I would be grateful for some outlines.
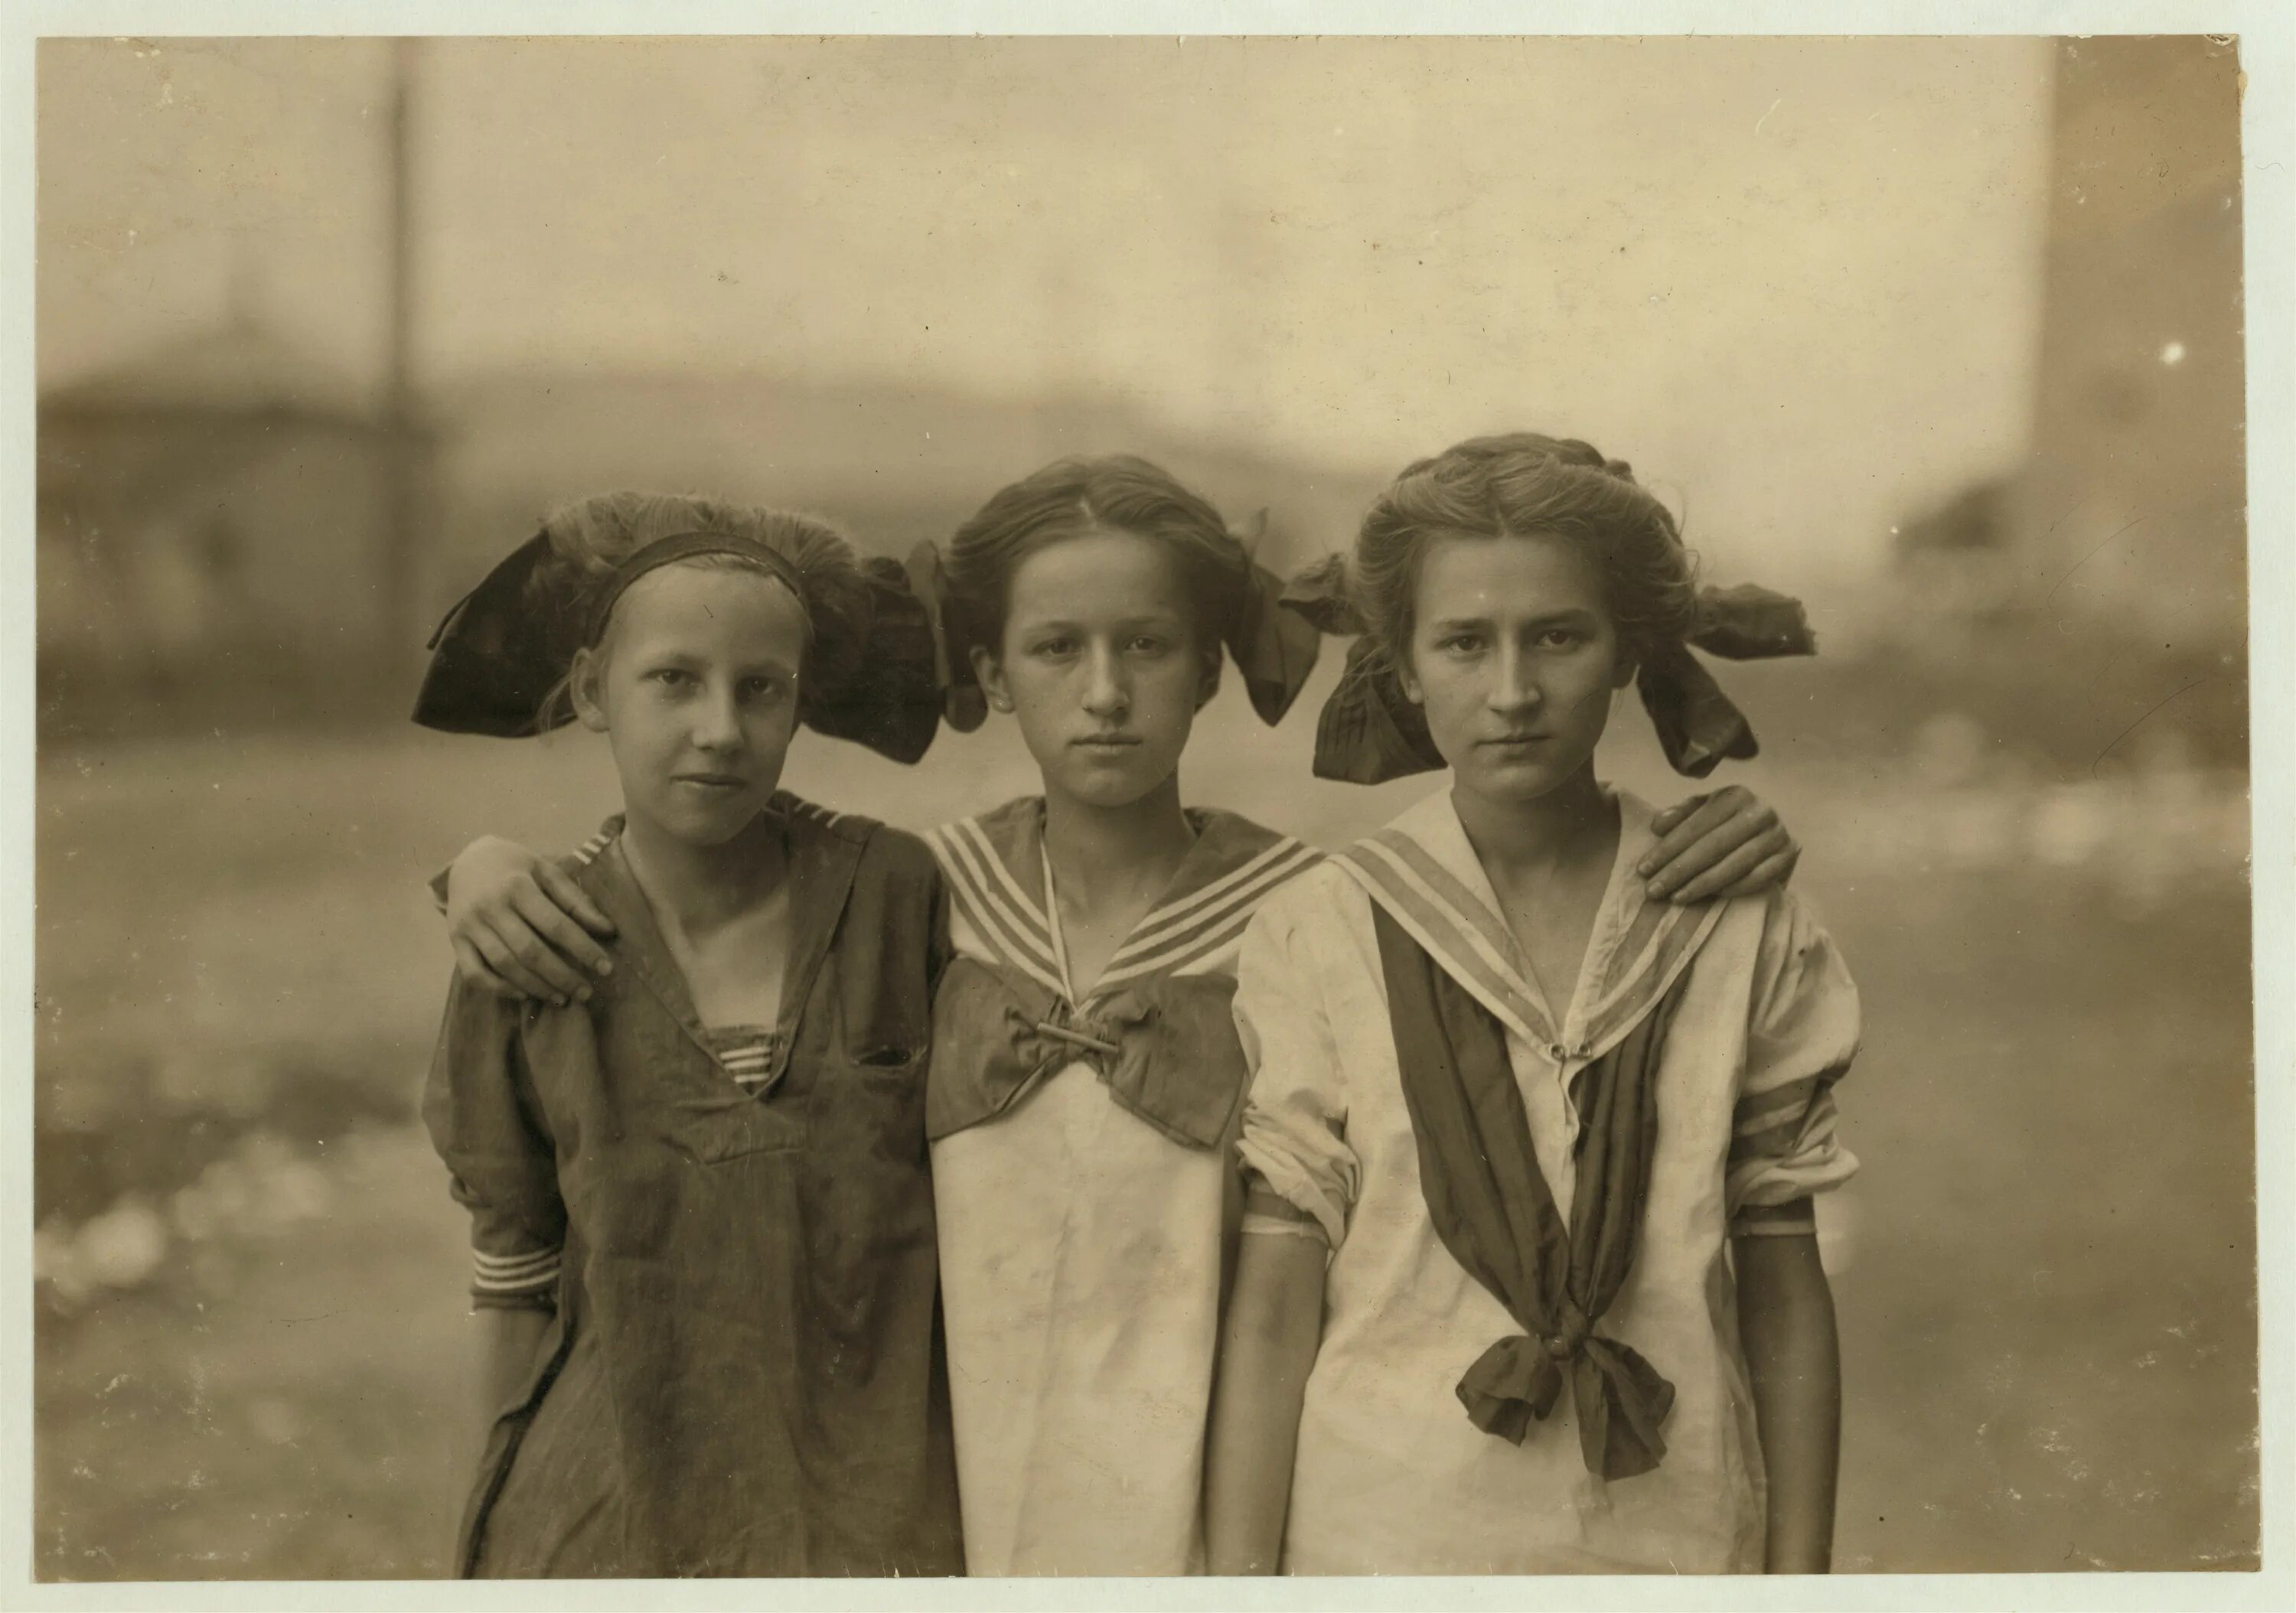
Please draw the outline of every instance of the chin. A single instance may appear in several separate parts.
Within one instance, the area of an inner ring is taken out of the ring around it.
[[[725,846],[748,830],[766,806],[762,800],[740,807],[730,806],[719,811],[699,813],[689,810],[663,812],[655,820],[660,829],[681,843],[703,850]]]
[[[1060,780],[1068,797],[1090,806],[1112,809],[1128,806],[1148,795],[1170,776],[1171,769],[1129,766],[1120,767],[1105,766],[1063,769]]]
[[[1475,793],[1490,801],[1502,804],[1527,806],[1543,798],[1568,782],[1577,770],[1561,771],[1544,766],[1480,766],[1461,773]]]

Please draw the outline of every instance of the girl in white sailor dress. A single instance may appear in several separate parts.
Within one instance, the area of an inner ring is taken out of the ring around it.
[[[1044,779],[1044,792],[929,835],[950,890],[953,959],[937,995],[928,1107],[969,1570],[975,1574],[1178,1575],[1200,1566],[1201,1453],[1226,1247],[1239,1200],[1230,1160],[1246,1076],[1230,1012],[1236,943],[1259,901],[1316,859],[1308,847],[1229,814],[1182,808],[1177,772],[1195,713],[1217,686],[1222,639],[1232,648],[1262,717],[1279,719],[1315,658],[1316,630],[1275,607],[1276,592],[1207,504],[1143,461],[1064,461],[1000,492],[950,542],[942,586],[945,640],[996,708],[1015,713]],[[978,721],[961,695],[951,716]]]
[[[909,562],[910,585],[932,620],[947,720],[974,728],[991,707],[1014,715],[1043,774],[1044,791],[929,835],[947,888],[952,959],[936,994],[927,1105],[967,1570],[971,1574],[1172,1575],[1202,1567],[1201,1464],[1220,1308],[1242,1206],[1233,1145],[1248,1074],[1230,1011],[1239,938],[1258,905],[1317,860],[1309,847],[1230,814],[1183,806],[1177,774],[1196,711],[1216,692],[1225,645],[1260,717],[1280,720],[1314,663],[1322,603],[1310,594],[1284,610],[1282,584],[1254,562],[1210,504],[1145,461],[1117,457],[1061,462],[1002,490],[939,552],[923,546]],[[492,840],[456,859],[448,918],[472,978],[532,990],[578,990],[596,922],[529,852]],[[1742,791],[1727,791],[1681,822],[1653,868],[1679,888],[1780,878],[1792,855],[1774,815]]]
[[[1691,773],[1752,751],[1751,733],[1683,644],[1746,656],[1808,650],[1798,605],[1753,589],[1697,596],[1670,516],[1617,465],[1580,444],[1526,436],[1472,441],[1406,471],[1364,523],[1350,591],[1369,630],[1323,724],[1321,770],[1374,779],[1447,764],[1451,785],[1262,903],[1243,944],[1235,1015],[1255,1077],[1241,1131],[1249,1203],[1211,1429],[1207,1509],[1212,1571],[1300,1574],[1822,1571],[1829,1557],[1839,1417],[1837,1342],[1809,1200],[1855,1168],[1836,1138],[1833,1088],[1858,1044],[1858,998],[1834,948],[1801,904],[1784,891],[1677,907],[1651,903],[1628,871],[1652,842],[1648,808],[1596,782],[1591,761],[1615,692],[1636,678],[1674,765]]]

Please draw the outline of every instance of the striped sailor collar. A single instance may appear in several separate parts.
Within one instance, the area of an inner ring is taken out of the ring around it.
[[[1675,905],[1651,899],[1634,867],[1656,842],[1651,806],[1628,792],[1609,790],[1620,811],[1620,844],[1572,998],[1560,1017],[1547,1002],[1502,915],[1501,906],[1447,791],[1423,799],[1374,833],[1333,855],[1334,861],[1455,978],[1509,1028],[1558,1065],[1597,1058],[1623,1038],[1673,984],[1718,922],[1724,904]]]
[[[1094,999],[1144,978],[1178,972],[1233,946],[1263,897],[1319,859],[1315,848],[1228,812],[1190,808],[1186,815],[1197,837],[1163,893],[1138,921],[1083,995]],[[1081,1006],[1066,966],[1044,839],[1043,798],[1029,796],[981,815],[943,825],[926,837],[948,881],[959,914],[994,961],[1030,978],[1063,1000]]]

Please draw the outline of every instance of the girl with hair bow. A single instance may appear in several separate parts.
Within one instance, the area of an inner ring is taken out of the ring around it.
[[[1699,593],[1671,515],[1618,463],[1581,443],[1523,434],[1471,441],[1408,467],[1366,515],[1350,562],[1304,580],[1299,606],[1362,637],[1318,729],[1317,772],[1366,782],[1443,766],[1449,786],[1262,902],[1242,942],[1234,1010],[1252,1080],[1240,1134],[1248,1200],[1210,1437],[1207,1514],[1215,1573],[1821,1572],[1830,1552],[1839,1421],[1838,1352],[1811,1201],[1856,1168],[1837,1138],[1833,1089],[1858,1046],[1858,997],[1837,952],[1804,905],[1782,888],[1670,906],[1652,901],[1630,871],[1655,841],[1651,808],[1598,781],[1593,761],[1618,692],[1636,682],[1673,766],[1694,776],[1754,749],[1747,723],[1685,646],[1744,657],[1814,649],[1798,603],[1757,589]]]
[[[556,872],[614,921],[613,970],[578,1001],[510,1002],[457,978],[422,1101],[426,1123],[472,1221],[474,1307],[482,1322],[484,1449],[455,1559],[463,1575],[493,1576],[949,1575],[963,1572],[923,1120],[925,1068],[940,898],[933,859],[914,837],[802,801],[778,788],[784,757],[800,722],[913,759],[938,715],[903,692],[931,686],[931,647],[902,585],[863,566],[836,531],[809,518],[685,498],[623,493],[562,510],[458,605],[439,632],[416,720],[451,732],[517,735],[575,719],[607,739],[623,790],[623,811]]]

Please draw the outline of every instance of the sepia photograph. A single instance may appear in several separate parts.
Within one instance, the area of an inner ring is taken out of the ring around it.
[[[2250,511],[2250,343],[2242,104],[2258,65],[2238,35],[980,35],[44,37],[29,45],[35,552],[29,1159],[29,1576],[42,1583],[2211,1573],[2254,1588],[2266,1567],[2251,848]]]

